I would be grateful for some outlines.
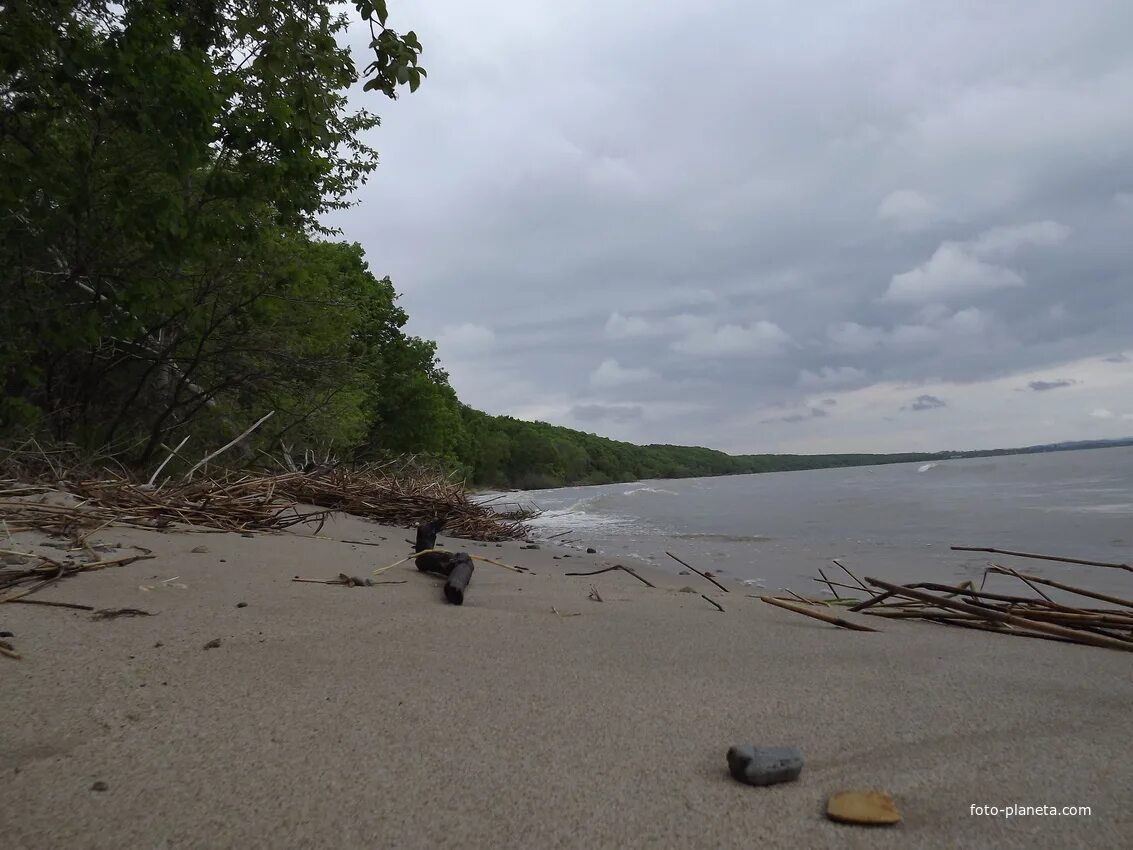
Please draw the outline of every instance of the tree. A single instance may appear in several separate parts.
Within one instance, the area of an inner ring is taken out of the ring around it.
[[[236,0],[56,0],[42,3],[14,2],[0,8],[0,290],[6,308],[0,316],[0,426],[29,425],[81,443],[140,440],[139,457],[145,461],[170,433],[268,403],[282,406],[277,428],[295,428],[328,400],[324,383],[310,389],[311,365],[328,368],[343,356],[324,334],[303,342],[317,316],[300,305],[320,303],[331,285],[317,267],[333,260],[316,244],[320,213],[343,206],[377,161],[359,135],[378,123],[375,115],[346,109],[345,92],[360,76],[338,39],[348,20],[320,2]],[[386,2],[355,2],[355,9],[371,27],[373,60],[366,68],[366,88],[393,97],[401,84],[416,89],[425,73],[417,64],[421,46],[412,32],[400,35],[387,27]],[[337,387],[334,396],[340,403],[357,389]]]

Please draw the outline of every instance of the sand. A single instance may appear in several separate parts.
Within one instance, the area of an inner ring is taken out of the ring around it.
[[[1129,847],[1133,817],[1125,796],[1133,784],[1133,654],[921,624],[882,621],[879,635],[844,631],[761,603],[738,585],[726,595],[695,576],[650,573],[662,587],[651,590],[620,571],[589,578],[564,577],[567,569],[596,569],[607,563],[600,555],[552,559],[571,550],[468,543],[470,551],[524,564],[535,576],[478,564],[464,607],[444,604],[438,582],[405,564],[380,577],[405,583],[353,588],[294,583],[291,578],[364,574],[407,553],[406,532],[344,517],[323,529],[326,540],[301,535],[167,534],[108,528],[94,540],[148,546],[158,558],[66,580],[35,598],[150,610],[156,616],[95,621],[85,612],[12,604],[0,606],[0,629],[11,630],[23,660],[0,659],[0,848],[325,847],[712,847]],[[801,747],[807,761],[799,782],[767,788],[744,787],[727,776],[727,746],[744,742]],[[822,816],[828,795],[857,787],[891,793],[904,818],[897,827],[872,829],[831,823]],[[971,805],[1089,805],[1090,817],[976,817]],[[714,596],[726,612],[679,588],[686,584]],[[341,538],[381,542],[380,547],[345,544]],[[593,584],[604,602],[586,598]]]

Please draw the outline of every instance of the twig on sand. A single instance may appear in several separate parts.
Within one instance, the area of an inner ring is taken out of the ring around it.
[[[709,575],[693,567],[686,562],[671,553],[666,551],[665,554],[676,561],[712,583],[725,592],[730,592],[729,589],[721,584]]]
[[[595,585],[591,585],[589,595],[588,593],[588,598],[593,601],[600,602],[604,602],[597,589]]]
[[[723,608],[717,602],[706,595],[701,593],[701,597],[718,609],[721,613],[725,612]]]
[[[1118,569],[1133,572],[1133,565],[1118,563],[1078,559],[1061,556],[1020,552],[987,547],[951,546],[952,551],[961,551],[984,552],[989,553],[1007,555],[1024,558],[1054,561],[1089,566],[1094,566]]]
[[[575,577],[580,576],[590,576],[613,571],[623,571],[628,573],[651,588],[657,587],[630,568],[622,565],[616,565],[610,567],[588,572],[568,572],[563,575]]]
[[[9,600],[10,603],[64,608],[89,611],[95,610],[92,606],[73,603],[18,598]]]
[[[823,610],[796,604],[787,600],[769,596],[760,596],[760,601],[847,629],[859,631],[877,632],[879,630],[860,624],[851,622],[838,617]]]

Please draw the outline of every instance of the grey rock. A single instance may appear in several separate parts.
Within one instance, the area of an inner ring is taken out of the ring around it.
[[[597,554],[597,550],[593,548],[587,548],[586,551],[587,554]]]
[[[803,767],[803,757],[801,751],[794,746],[759,747],[749,744],[744,744],[731,747],[726,755],[731,775],[738,781],[758,786],[762,786],[797,780]]]

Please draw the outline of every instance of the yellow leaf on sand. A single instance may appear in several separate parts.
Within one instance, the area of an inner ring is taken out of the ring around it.
[[[827,815],[830,819],[840,822],[857,824],[886,825],[899,823],[901,819],[893,800],[889,795],[875,791],[849,791],[831,795],[827,805]]]

